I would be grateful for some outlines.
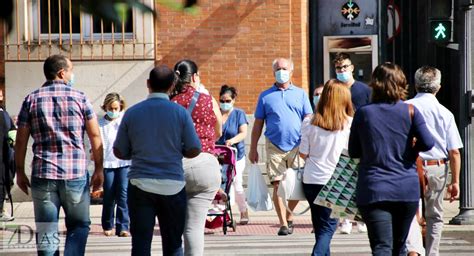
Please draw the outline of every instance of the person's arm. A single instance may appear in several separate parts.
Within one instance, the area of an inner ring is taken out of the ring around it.
[[[460,153],[458,149],[448,150],[449,163],[451,171],[451,182],[447,189],[448,192],[450,197],[450,202],[453,202],[459,195],[459,181],[461,162],[461,158]]]
[[[25,167],[25,159],[28,141],[30,136],[30,128],[25,126],[18,128],[17,132],[15,148],[15,156],[16,172],[17,178],[16,176],[18,186],[24,193],[28,195],[28,187],[30,187],[30,181],[26,175],[24,165]]]
[[[231,146],[238,143],[243,140],[244,140],[247,135],[248,126],[249,125],[245,123],[245,124],[240,125],[238,129],[239,133],[237,135],[230,139],[225,142],[226,146]]]
[[[310,125],[312,125],[310,122],[309,118],[305,118],[302,124],[301,131],[301,139],[299,147],[299,155],[304,159],[306,159],[308,157],[310,148],[309,140],[310,136]]]
[[[196,157],[201,153],[201,149],[197,148],[192,148],[188,150],[186,150],[183,152],[183,156],[186,158],[192,158]]]
[[[349,138],[348,147],[349,156],[352,158],[361,158],[362,152],[362,147],[360,139],[357,130],[361,128],[359,124],[358,119],[361,118],[362,113],[358,110],[354,116],[354,117],[351,125]]]
[[[264,120],[262,119],[255,118],[255,119],[251,135],[251,142],[249,154],[249,159],[251,163],[257,163],[259,158],[257,150],[258,141],[259,141],[263,128],[264,124]]]
[[[303,93],[303,104],[304,104],[303,109],[304,113],[302,122],[305,118],[311,117],[313,113],[314,113],[310,103],[308,95],[305,93]]]
[[[215,132],[215,139],[218,140],[222,135],[222,115],[220,111],[219,105],[218,105],[216,100],[215,100],[213,96],[212,99],[213,111],[216,117]]]
[[[95,169],[91,179],[91,184],[93,188],[93,191],[97,190],[102,186],[104,177],[103,176],[103,146],[100,133],[99,126],[96,116],[92,118],[86,121],[86,131],[90,141],[91,145],[91,149],[94,161]]]

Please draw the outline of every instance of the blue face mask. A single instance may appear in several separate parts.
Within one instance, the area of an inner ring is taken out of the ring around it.
[[[317,96],[313,96],[313,103],[314,107],[316,107],[320,99],[320,97],[318,94]]]
[[[107,111],[106,114],[110,119],[115,119],[119,117],[120,116],[120,112],[117,112]]]
[[[233,105],[232,103],[220,103],[220,109],[225,112],[227,112],[232,109]]]
[[[351,71],[345,71],[347,72],[337,73],[336,74],[337,80],[342,81],[340,82],[346,83],[348,82],[351,76]]]
[[[276,81],[280,84],[283,84],[289,81],[290,77],[290,71],[281,69],[281,70],[276,71],[275,74]]]
[[[75,75],[73,74],[71,74],[71,78],[69,82],[67,84],[72,87],[75,83]]]

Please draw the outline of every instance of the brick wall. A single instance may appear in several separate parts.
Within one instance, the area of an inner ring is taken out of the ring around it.
[[[179,59],[188,58],[194,60],[199,66],[202,82],[216,98],[221,85],[225,83],[238,87],[239,94],[236,105],[242,108],[248,113],[253,113],[258,96],[262,91],[270,86],[274,81],[271,64],[275,57],[291,57],[295,64],[295,70],[293,76],[294,83],[308,90],[309,78],[308,73],[308,4],[307,0],[249,0],[245,1],[225,0],[199,0],[200,12],[196,15],[192,15],[174,11],[158,6],[159,18],[155,25],[157,45],[156,60],[157,64],[165,64],[172,67]]]

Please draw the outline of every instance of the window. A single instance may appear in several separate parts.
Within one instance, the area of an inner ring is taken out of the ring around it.
[[[73,38],[77,38],[77,34],[81,34],[81,26],[82,28],[82,36],[87,39],[93,35],[96,38],[103,38],[105,33],[105,38],[111,38],[111,34],[114,33],[114,38],[122,38],[122,33],[124,33],[125,38],[130,39],[133,35],[133,12],[130,8],[126,15],[127,19],[124,25],[108,22],[104,22],[99,18],[74,10],[69,1],[59,0],[33,0],[33,12],[34,20],[40,21],[40,34],[42,38],[51,34],[54,37],[61,36],[66,38],[73,33]],[[38,34],[36,30],[35,37],[37,40]],[[39,11],[37,10],[38,2],[40,7]]]
[[[72,0],[18,0],[13,13],[14,26],[12,30],[5,38],[4,46],[5,48],[6,60],[42,60],[47,56],[58,53],[66,55],[72,59],[78,60],[155,59],[154,25],[153,14],[144,14],[140,10],[132,9],[128,10],[126,22],[122,24],[116,24],[109,22],[104,22],[100,19],[74,9],[75,5],[71,6]],[[145,4],[154,7],[154,0],[140,0]]]

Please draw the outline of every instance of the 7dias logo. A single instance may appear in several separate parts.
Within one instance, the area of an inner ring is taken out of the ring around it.
[[[0,248],[0,254],[2,254],[6,251],[17,252],[28,250],[56,250],[60,243],[60,234],[57,230],[57,223],[37,223],[35,228],[34,226],[19,224],[4,223],[0,225],[1,229],[0,233],[2,234]]]

